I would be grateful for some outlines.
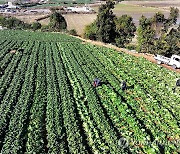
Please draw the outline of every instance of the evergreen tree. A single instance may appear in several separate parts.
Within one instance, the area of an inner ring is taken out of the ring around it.
[[[169,34],[167,34],[165,39],[167,48],[166,49],[164,52],[164,55],[168,57],[171,57],[173,54],[180,55],[180,31],[178,29],[174,29],[172,28]]]
[[[176,24],[177,20],[177,19],[179,16],[179,9],[177,8],[171,7],[170,10],[170,14],[168,18],[168,21],[169,25]]]
[[[136,30],[135,23],[134,25],[133,21],[132,17],[131,17],[127,15],[122,15],[122,16],[118,18],[115,20],[116,28],[116,36],[115,41],[117,46],[121,47],[125,47],[125,45],[129,43],[132,39],[134,37],[134,33]]]
[[[115,22],[114,20],[115,16],[112,11],[112,10],[114,7],[114,2],[110,1],[107,1],[106,4],[101,5],[103,6],[100,6],[97,17],[96,21],[97,31],[97,39],[100,41],[107,43],[113,43],[115,40]]]
[[[155,31],[151,28],[152,24],[151,19],[149,19],[144,16],[142,16],[139,21],[138,34],[138,45],[137,50],[143,52],[150,53],[154,53],[155,48],[154,47],[154,43]]]

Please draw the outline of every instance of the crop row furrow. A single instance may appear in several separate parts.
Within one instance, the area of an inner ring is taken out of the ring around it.
[[[88,153],[88,149],[89,150],[85,141],[84,142],[82,137],[83,135],[84,134],[80,126],[79,128],[78,118],[79,120],[78,115],[75,106],[75,101],[73,97],[71,92],[72,90],[70,84],[70,82],[65,71],[65,68],[59,51],[55,44],[52,44],[53,55],[54,61],[54,65],[56,70],[59,87],[60,91],[60,95],[62,106],[63,111],[64,125],[66,129],[67,135],[68,144],[70,152],[71,153]]]
[[[46,76],[45,57],[45,46],[42,44],[40,44],[39,53],[38,51],[39,62],[37,68],[36,83],[35,95],[34,93],[33,103],[30,112],[30,117],[29,121],[28,132],[27,137],[28,137],[26,145],[26,153],[30,154],[31,153],[47,153],[47,145],[45,125],[45,121],[46,101]]]
[[[109,118],[104,115],[102,107],[93,88],[92,87],[91,82],[87,77],[85,74],[88,72],[84,72],[80,66],[77,59],[74,54],[72,50],[72,47],[74,50],[74,45],[71,45],[71,48],[70,45],[71,44],[64,44],[66,47],[69,46],[68,49],[69,50],[65,50],[63,46],[60,43],[59,46],[62,52],[62,54],[66,54],[66,56],[71,55],[73,55],[73,59],[72,57],[71,60],[74,65],[76,64],[79,69],[79,71],[77,70],[75,70],[79,72],[77,72],[81,77],[81,82],[83,87],[85,91],[85,94],[87,98],[89,110],[91,111],[93,118],[95,121],[98,127],[101,131],[103,136],[102,137],[106,142],[108,145],[108,149],[111,153],[115,152],[116,153],[121,151],[121,150],[118,146],[118,140],[119,138],[115,132],[114,128],[109,122]],[[107,150],[105,149],[104,149],[105,151]]]
[[[0,86],[1,84],[0,93],[0,98],[3,99],[3,97],[6,92],[7,91],[12,80],[16,71],[17,71],[18,66],[23,56],[23,53],[19,53],[19,54],[13,56],[12,60],[5,71],[5,72],[2,72],[2,74],[5,73],[4,74],[0,79]],[[27,42],[23,42],[25,43],[21,46],[27,46]],[[0,101],[1,103],[1,99]]]
[[[8,89],[7,90],[6,94],[4,96],[2,101],[0,105],[0,113],[4,113],[1,115],[0,122],[0,150],[2,147],[2,145],[4,138],[6,130],[7,129],[8,129],[9,122],[13,112],[14,106],[16,105],[18,98],[21,93],[20,93],[22,86],[24,82],[25,75],[28,63],[31,52],[30,51],[33,46],[33,43],[30,43],[28,47],[25,49],[29,51],[29,54],[25,56],[23,56],[21,60],[19,65],[18,66],[17,71],[16,71]]]
[[[16,46],[17,41],[11,41],[13,40],[9,41],[6,41],[3,45],[3,46],[0,50],[1,51],[0,54],[0,62],[1,64],[3,59],[6,55],[6,54],[10,53],[10,51],[14,49]]]
[[[61,101],[57,84],[55,77],[56,72],[55,71],[55,67],[53,63],[52,54],[53,51],[52,50],[49,43],[47,43],[46,46],[46,67],[47,91],[47,99],[46,118],[46,128],[48,135],[47,133],[48,147],[48,152],[49,154],[60,153],[68,153],[69,151],[66,141],[66,131],[64,125],[63,113],[62,108]]]
[[[93,153],[99,153],[103,151],[104,144],[101,137],[101,132],[98,130],[94,120],[93,119],[92,115],[87,107],[88,101],[85,95],[84,89],[80,81],[81,79],[79,75],[77,74],[76,70],[78,70],[77,65],[71,63],[71,59],[73,58],[68,57],[68,58],[63,55],[65,54],[62,54],[62,56],[67,73],[68,78],[69,77],[71,84],[71,85],[73,88],[73,92],[75,100],[76,100],[77,108],[83,122],[83,124],[82,125],[86,133],[87,139],[90,146],[91,148],[92,146]]]
[[[25,76],[24,82],[20,93],[21,93],[19,97],[18,98],[16,105],[14,108],[9,124],[8,130],[7,131],[1,153],[18,153],[20,154],[25,152],[25,146],[27,129],[29,120],[29,115],[30,109],[32,105],[32,100],[34,92],[35,86],[36,72],[37,64],[38,56],[37,58],[37,53],[39,46],[37,43],[34,47],[29,61],[27,70]]]

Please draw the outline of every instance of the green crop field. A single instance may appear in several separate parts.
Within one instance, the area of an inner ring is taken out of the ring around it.
[[[0,4],[4,4],[8,2],[5,0],[0,0]]]
[[[145,7],[136,5],[128,4],[120,4],[122,3],[115,5],[115,7],[114,11],[122,12],[133,13],[145,13],[154,12],[152,13],[157,12],[161,10],[157,8],[148,7]]]
[[[78,5],[85,4],[93,3],[95,1],[93,0],[49,0],[47,4],[36,5],[29,8],[44,8],[53,7],[64,6],[68,7],[70,6],[74,6]]]
[[[139,58],[107,48],[84,43],[78,39],[63,34],[4,30],[0,32],[0,154],[44,153],[58,154],[73,153],[77,154],[84,153],[93,153],[97,154],[106,153],[118,154],[123,153],[178,153],[180,145],[180,100],[179,89],[174,93],[171,91],[180,75],[148,61],[143,58]],[[93,78],[99,78],[105,83],[95,89],[92,85]],[[127,79],[128,88],[125,92],[121,90],[121,82]]]

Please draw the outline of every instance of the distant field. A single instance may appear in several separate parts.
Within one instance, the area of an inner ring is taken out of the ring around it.
[[[168,0],[164,0],[156,1],[158,0],[148,1],[144,1],[140,0],[142,1],[122,1],[120,4],[116,5],[115,10],[114,8],[114,13],[119,16],[126,13],[127,14],[131,15],[134,19],[134,23],[135,21],[136,25],[138,25],[138,21],[140,17],[142,14],[146,16],[147,17],[151,17],[157,12],[162,12],[167,18],[169,15],[170,6],[171,7],[175,7],[179,9],[180,11],[180,1],[178,0],[174,0],[172,1]],[[178,22],[179,24],[180,22],[180,17],[179,15]]]
[[[152,12],[154,12],[152,13],[157,12],[161,10],[157,8],[146,7],[133,5],[127,4],[117,4],[115,7],[114,11],[117,12],[121,12],[125,13],[123,12],[132,13],[142,13],[147,12],[145,13],[149,12],[147,13]]]
[[[58,0],[49,0],[49,4],[48,4],[37,5],[30,8],[42,8],[51,7],[66,6],[73,6],[82,4],[85,5],[83,4],[88,4],[94,2],[94,0],[62,0],[64,1]]]
[[[81,35],[82,35],[84,31],[85,26],[93,22],[96,18],[96,14],[87,14],[89,15],[85,14],[67,14],[62,16],[66,17],[65,18],[67,22],[67,28],[68,30],[75,29],[76,29],[76,30],[80,36]],[[17,16],[15,17],[25,22],[30,23],[35,22],[35,18],[36,19],[40,18],[46,15],[24,15],[20,16]],[[40,21],[39,22],[44,25],[47,25],[49,22],[49,18],[45,18],[47,19],[44,19]]]
[[[178,0],[159,0],[154,1],[124,1],[120,3],[127,4],[138,5],[140,6],[153,7],[164,9],[169,9],[169,7],[175,7],[180,8],[180,1]]]
[[[90,15],[84,14],[67,14],[62,16],[66,17],[65,18],[67,22],[67,28],[68,30],[75,29],[79,35],[82,35],[84,31],[85,26],[93,22],[96,18],[96,14],[88,14]],[[43,19],[45,20],[41,20],[40,23],[44,25],[48,24],[49,23],[49,19]]]
[[[0,0],[0,4],[2,4],[6,3],[6,0]]]
[[[126,4],[126,2],[129,3],[126,1],[124,3],[124,1],[119,4],[115,5],[115,9],[112,11],[118,16],[120,16],[124,14],[127,14],[133,17],[135,24],[138,25],[139,19],[142,15],[145,15],[147,17],[151,17],[157,12],[161,12],[165,14],[165,16],[168,16],[169,12],[159,8],[147,7],[141,6],[130,4]],[[95,10],[98,11],[98,7],[94,7]],[[128,2],[131,3],[133,2]]]
[[[68,15],[64,15],[68,25],[68,30],[72,29],[76,29],[76,30],[80,36],[81,35],[82,35],[84,31],[85,26],[93,22],[96,18],[96,14],[87,14],[89,15],[85,14],[66,14]]]
[[[119,4],[116,5],[114,10],[113,10],[116,15],[119,16],[124,15],[122,14],[127,14],[133,17],[133,21],[137,26],[139,22],[139,18],[143,15],[144,15],[149,18],[153,16],[156,12],[162,12],[167,18],[169,14],[169,7],[168,9],[164,9],[164,6],[175,6],[179,7],[180,5],[177,0],[175,0],[171,2],[169,1],[124,1]],[[67,14],[69,15],[64,15],[67,21],[68,25],[68,30],[72,29],[76,29],[79,35],[82,35],[85,27],[85,25],[87,25],[94,21],[96,18],[96,14]],[[23,16],[17,17],[27,22],[31,22],[38,18],[38,14],[37,17],[33,15],[28,16],[26,15],[27,16]],[[46,19],[41,21],[42,24],[48,24],[50,20]],[[57,6],[57,4],[45,4],[44,6],[48,7],[49,6]],[[92,7],[97,11],[98,11],[98,7]],[[57,0],[53,0],[51,1],[58,2],[58,0]],[[180,16],[178,19],[178,22],[180,22]],[[79,2],[81,1],[83,0],[79,0]]]

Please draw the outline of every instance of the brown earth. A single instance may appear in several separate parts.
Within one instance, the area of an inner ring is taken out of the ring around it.
[[[143,57],[149,61],[158,65],[156,60],[154,59],[154,55],[150,54],[142,53],[133,52],[127,49],[123,48],[119,48],[114,45],[110,44],[106,44],[102,42],[89,40],[81,38],[82,37],[79,37],[73,36],[80,39],[84,42],[83,43],[85,42],[93,44],[99,46],[101,46],[114,49],[120,52],[124,52],[131,55],[138,57]],[[180,69],[174,69],[170,66],[163,64],[160,65],[163,66],[163,67],[178,73],[180,73]]]
[[[82,36],[84,31],[85,26],[90,24],[91,23],[95,20],[97,15],[95,14],[63,14],[63,15],[65,18],[67,22],[67,28],[68,30],[75,29],[77,32],[77,34]],[[49,18],[45,18],[47,19],[40,20],[39,22],[44,25],[47,25],[49,22]]]
[[[42,18],[48,15],[49,14],[39,14],[33,15],[35,14],[30,14],[28,15],[14,15],[15,17],[27,23],[32,23],[36,21],[36,19]]]

